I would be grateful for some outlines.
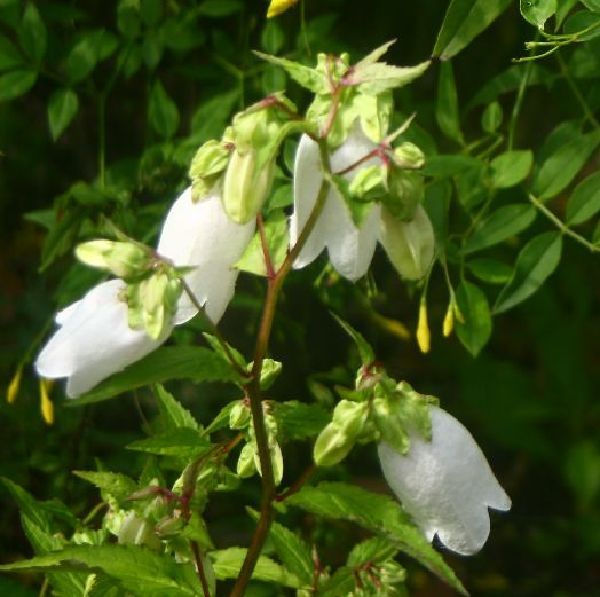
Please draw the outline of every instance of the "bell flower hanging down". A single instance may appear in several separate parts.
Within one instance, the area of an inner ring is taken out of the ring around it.
[[[403,277],[410,279],[420,279],[427,271],[434,256],[434,244],[433,229],[425,211],[420,205],[415,205],[411,219],[402,220],[394,216],[386,206],[377,202],[370,203],[360,225],[356,225],[344,200],[336,188],[330,188],[321,213],[312,231],[294,264],[294,268],[302,268],[309,264],[327,247],[331,263],[340,274],[353,282],[367,273],[378,240],[382,243],[391,262]],[[290,223],[290,246],[295,245],[314,207],[323,178],[318,146],[309,136],[303,134],[299,143],[294,164],[294,209]],[[377,145],[364,134],[357,120],[346,139],[331,155],[331,169],[333,173],[343,172],[356,164],[361,163],[343,175],[349,183],[363,170],[381,164],[375,153]]]
[[[68,378],[66,392],[69,397],[74,398],[93,388],[97,383],[150,353],[166,340],[174,325],[186,322],[198,312],[184,289],[180,296],[174,316],[169,320],[156,338],[152,338],[144,329],[134,329],[130,326],[126,298],[127,285],[123,280],[114,279],[96,285],[81,299],[58,313],[55,320],[59,327],[36,358],[35,367],[39,375],[46,378]],[[218,195],[211,195],[200,201],[192,202],[189,187],[181,195],[172,206],[165,221],[158,246],[158,253],[176,265],[195,268],[184,276],[187,285],[199,304],[203,305],[209,318],[215,323],[220,319],[233,295],[237,273],[233,266],[241,256],[253,233],[254,222],[241,226],[226,218]]]
[[[410,434],[410,448],[404,456],[386,442],[381,442],[378,449],[381,466],[388,483],[408,513],[430,542],[436,534],[440,541],[449,549],[463,555],[470,555],[480,550],[487,539],[490,531],[489,508],[507,512],[511,506],[511,500],[499,484],[481,450],[467,429],[457,420],[441,408],[434,406],[429,409],[432,427],[432,441],[427,441],[415,432]]]

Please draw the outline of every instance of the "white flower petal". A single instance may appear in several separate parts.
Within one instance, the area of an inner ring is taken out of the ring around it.
[[[294,264],[294,268],[301,268],[312,262],[327,245],[332,264],[341,275],[353,281],[365,274],[370,264],[376,245],[379,232],[379,222],[380,206],[374,205],[359,229],[354,224],[348,209],[337,191],[331,188],[319,218]],[[322,177],[318,145],[307,136],[303,135],[298,146],[294,169],[294,210],[290,223],[290,247],[295,245],[314,207],[322,181]],[[340,172],[363,158],[377,146],[364,135],[358,121],[346,140],[331,156],[331,167],[333,172]],[[377,158],[372,158],[364,163],[363,167],[377,163]],[[346,179],[350,180],[357,174],[355,170],[346,174]]]
[[[177,266],[191,266],[196,268],[185,276],[185,280],[199,303],[205,306],[208,317],[215,323],[220,319],[233,295],[238,272],[233,266],[240,259],[254,232],[254,221],[239,225],[228,218],[223,209],[220,197],[216,195],[209,196],[197,202],[192,202],[191,188],[187,188],[173,204],[164,223],[157,250],[160,255],[169,259]],[[179,324],[186,322],[196,314],[197,310],[185,292],[180,299],[174,323]]]
[[[153,340],[142,330],[132,330],[127,324],[127,307],[119,295],[125,285],[121,280],[110,280],[94,287],[80,300],[60,312],[56,319],[60,326],[36,358],[35,367],[40,376],[48,378],[69,377],[66,390],[69,397],[73,398],[85,392],[110,375],[117,372],[146,355],[162,344],[170,332],[170,328],[160,339]]]
[[[383,472],[390,486],[408,512],[430,541],[437,534],[441,542],[448,548],[460,554],[469,555],[479,551],[488,538],[490,527],[488,507],[503,511],[511,509],[511,501],[493,474],[485,457],[468,430],[456,419],[440,408],[430,407],[433,435],[431,442],[427,442],[415,433],[411,434],[410,451],[405,456],[398,453],[388,443],[379,443],[379,456]]]

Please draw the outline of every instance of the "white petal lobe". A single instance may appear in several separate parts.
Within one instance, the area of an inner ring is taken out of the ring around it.
[[[69,377],[66,390],[69,397],[74,398],[94,387],[101,380],[135,362],[158,347],[168,336],[169,330],[159,339],[153,340],[142,330],[132,330],[127,324],[127,306],[119,296],[125,284],[120,280],[112,280],[96,285],[83,298],[59,313],[57,320],[60,326],[44,347],[35,362],[36,371],[41,377],[52,378]]]
[[[488,538],[490,527],[488,507],[500,510],[510,510],[511,504],[510,499],[499,484],[482,452],[469,432],[460,422],[440,408],[432,407],[430,411],[434,438],[429,443],[415,433],[411,433],[411,445],[408,454],[404,456],[394,450],[389,444],[382,442],[379,446],[379,457],[386,480],[405,508],[430,541],[437,534],[441,542],[448,548],[462,555],[469,555],[479,551]]]

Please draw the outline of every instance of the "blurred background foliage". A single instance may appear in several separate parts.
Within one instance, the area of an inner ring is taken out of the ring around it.
[[[146,419],[156,414],[153,400],[144,393],[78,409],[66,409],[61,387],[54,387],[55,423],[48,427],[40,417],[38,387],[30,364],[57,308],[77,298],[98,278],[71,258],[74,241],[101,232],[108,217],[133,237],[152,242],[166,208],[185,184],[188,163],[199,143],[219,134],[232,112],[283,86],[285,75],[254,57],[252,48],[308,61],[318,52],[349,52],[354,60],[389,39],[397,38],[387,61],[410,66],[429,57],[448,2],[309,0],[267,24],[264,0],[192,0],[50,1],[35,3],[0,0],[0,377],[6,385],[23,362],[23,379],[14,404],[0,404],[1,448],[0,474],[24,486],[39,499],[59,498],[81,515],[98,501],[94,490],[70,473],[75,469],[92,469],[97,458],[109,469],[137,474],[142,462],[122,446],[142,436]],[[284,362],[285,374],[271,390],[274,399],[307,399],[311,392],[326,400],[332,383],[350,383],[357,356],[327,310],[334,309],[364,333],[394,377],[408,380],[417,390],[438,395],[443,405],[472,431],[514,503],[509,515],[493,514],[491,540],[476,558],[446,557],[473,595],[590,596],[600,587],[600,351],[600,278],[597,258],[573,241],[565,240],[562,263],[540,292],[514,310],[495,318],[491,342],[475,359],[454,338],[442,339],[441,324],[447,304],[447,290],[439,270],[431,280],[428,294],[433,351],[424,357],[404,332],[415,328],[418,298],[409,294],[380,252],[367,279],[354,286],[339,279],[323,260],[289,277],[270,353]],[[479,138],[482,110],[495,99],[510,116],[520,75],[512,60],[526,54],[523,43],[535,37],[535,29],[522,19],[517,2],[453,61],[462,129],[466,138]],[[515,148],[537,150],[557,124],[584,118],[563,69],[565,63],[592,112],[600,109],[600,37],[534,63],[515,132]],[[436,64],[417,83],[397,93],[397,107],[404,115],[416,111],[419,142],[432,152],[458,153],[457,145],[442,135],[435,120],[438,68]],[[249,355],[262,301],[263,280],[241,275],[236,297],[221,325],[225,336]],[[207,510],[214,540],[221,548],[247,539],[253,525],[234,498],[222,495]],[[2,493],[0,561],[9,562],[32,553],[19,525],[16,506]],[[209,422],[225,401],[221,387],[181,384],[169,388],[202,422]],[[359,536],[356,527],[322,528],[310,519],[302,521],[307,533],[327,546],[326,560],[338,565]],[[346,478],[375,490],[386,491],[372,446],[352,452],[346,467]],[[414,595],[444,595],[452,591],[415,566],[408,583]],[[36,595],[39,577],[0,578],[0,595]],[[300,449],[286,452],[286,481],[295,479],[311,456]],[[197,341],[198,324],[176,332],[175,342]],[[289,95],[302,106],[308,98],[294,85]],[[564,212],[567,192],[552,203],[558,213]],[[597,153],[584,167],[587,175],[599,167]],[[248,501],[255,499],[258,486],[247,481]],[[282,170],[294,155],[291,143]],[[535,226],[549,228],[541,216]]]

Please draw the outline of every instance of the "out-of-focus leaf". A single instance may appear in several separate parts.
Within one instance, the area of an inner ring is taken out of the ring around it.
[[[70,89],[63,89],[55,91],[49,100],[48,109],[48,120],[51,133],[54,140],[57,140],[68,126],[76,115],[79,107],[79,102],[77,94]]]
[[[439,73],[437,95],[435,109],[436,120],[441,131],[449,138],[460,144],[464,143],[463,137],[460,126],[457,91],[451,61],[441,63]]]
[[[22,21],[18,33],[21,46],[27,55],[37,63],[41,61],[46,51],[47,37],[47,31],[44,23],[34,2],[28,2],[24,12]]]
[[[457,54],[463,49],[477,36],[491,24],[510,4],[510,0],[452,0],[447,10],[433,50],[433,55],[446,60]]]
[[[517,259],[511,280],[507,284],[500,293],[494,307],[494,313],[501,313],[515,306],[526,299],[537,290],[554,271],[560,261],[562,246],[562,237],[560,233],[552,231],[541,234],[530,240],[522,249]]]
[[[32,88],[37,79],[37,72],[28,70],[15,70],[6,73],[0,76],[0,102],[12,100],[24,94]]]
[[[277,421],[278,435],[282,441],[292,441],[308,439],[318,435],[329,421],[330,415],[321,404],[309,404],[297,401],[273,402],[273,414]]]
[[[363,365],[369,365],[374,361],[375,357],[373,349],[361,334],[340,317],[333,313],[332,315],[336,321],[353,340],[358,350]]]
[[[242,9],[243,5],[240,0],[204,0],[198,8],[199,14],[209,17],[215,18],[226,17],[236,13]]]
[[[595,215],[600,209],[600,172],[596,172],[588,177],[578,184],[568,201],[566,211],[567,224],[574,225],[583,223]]]
[[[23,63],[23,59],[16,47],[12,43],[10,40],[5,37],[0,35],[0,71],[22,66]]]
[[[521,182],[526,178],[530,171],[533,163],[533,153],[529,150],[515,150],[508,151],[496,157],[490,163],[492,183],[493,187],[498,189],[511,187]]]
[[[479,258],[477,259],[471,259],[466,262],[466,265],[473,274],[482,281],[492,284],[505,284],[510,279],[512,272],[511,266],[498,260],[487,258]]]
[[[179,113],[175,102],[171,99],[160,81],[157,81],[154,85],[150,94],[148,111],[150,124],[155,131],[161,136],[165,138],[170,138],[176,133],[179,123]]]

